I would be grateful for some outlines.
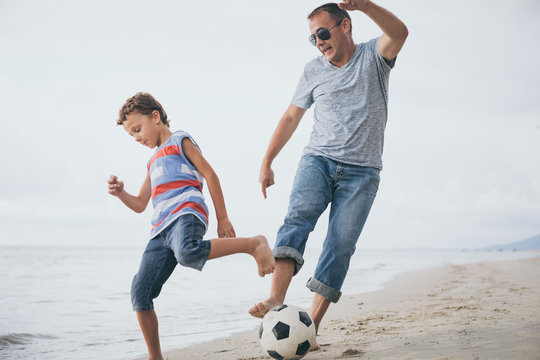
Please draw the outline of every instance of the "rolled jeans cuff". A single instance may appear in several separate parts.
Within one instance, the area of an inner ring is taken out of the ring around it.
[[[297,274],[300,270],[304,264],[304,260],[302,255],[297,249],[290,247],[284,246],[280,246],[273,249],[273,254],[276,259],[284,259],[289,258],[295,261],[295,268],[293,276]]]
[[[340,298],[342,293],[338,290],[327,285],[312,277],[306,282],[306,287],[312,291],[317,293],[334,303],[337,303]]]

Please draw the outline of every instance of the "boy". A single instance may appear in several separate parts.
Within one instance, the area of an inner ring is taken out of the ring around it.
[[[149,93],[139,93],[128,99],[119,112],[117,124],[122,126],[138,142],[150,148],[158,148],[147,164],[148,172],[137,197],[124,191],[124,183],[115,176],[111,176],[108,182],[109,193],[117,197],[128,207],[138,213],[144,211],[151,197],[155,208],[149,242],[143,255],[138,273],[134,277],[131,290],[132,303],[138,319],[149,353],[149,359],[163,359],[160,347],[157,318],[153,306],[153,299],[159,295],[162,286],[171,274],[177,264],[201,270],[207,260],[238,253],[246,253],[252,255],[257,263],[259,276],[272,273],[275,267],[275,261],[264,235],[247,238],[237,238],[233,227],[228,218],[219,179],[189,134],[182,131],[171,133],[165,110]],[[217,217],[219,239],[202,240],[208,224],[208,209],[204,201],[202,190],[204,178],[206,179]]]

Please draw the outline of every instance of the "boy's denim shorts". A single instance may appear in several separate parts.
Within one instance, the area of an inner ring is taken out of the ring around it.
[[[356,244],[367,218],[378,189],[380,179],[379,169],[345,164],[320,156],[306,155],[300,161],[294,182],[287,214],[279,231],[273,253],[276,258],[289,258],[295,261],[295,274],[300,270],[304,262],[303,255],[309,234],[314,228],[320,215],[331,203],[327,235],[315,272],[306,285],[310,290],[318,293],[332,302],[337,302],[341,295],[341,288],[348,270],[351,257],[355,250]]]
[[[210,253],[211,241],[202,239],[206,230],[204,223],[193,214],[186,214],[180,216],[161,232],[150,240],[143,254],[139,269],[133,280],[131,290],[131,298],[134,311],[145,311],[154,309],[153,301],[159,294],[163,285],[172,273],[178,263],[184,266],[202,270]]]

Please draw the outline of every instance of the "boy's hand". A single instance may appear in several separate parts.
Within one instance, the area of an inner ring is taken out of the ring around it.
[[[117,177],[113,175],[111,175],[108,181],[108,190],[109,194],[116,196],[119,196],[124,190],[124,182],[120,181],[119,181]]]
[[[220,238],[228,238],[226,237],[235,238],[236,236],[235,231],[231,223],[228,218],[222,220],[218,220],[218,225],[217,230],[219,239]]]

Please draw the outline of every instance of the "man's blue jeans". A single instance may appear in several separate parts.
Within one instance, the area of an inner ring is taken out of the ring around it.
[[[341,295],[341,289],[358,239],[367,218],[377,192],[380,178],[378,169],[340,163],[324,157],[306,154],[300,161],[294,182],[287,215],[278,233],[274,251],[275,258],[292,258],[295,262],[295,275],[300,270],[304,262],[303,255],[309,234],[314,228],[318,219],[331,202],[328,231],[314,276],[305,284],[310,290],[318,293],[332,302],[337,302]]]

